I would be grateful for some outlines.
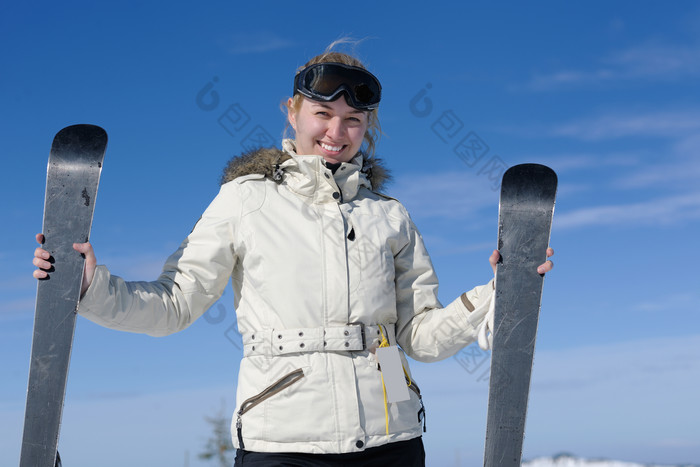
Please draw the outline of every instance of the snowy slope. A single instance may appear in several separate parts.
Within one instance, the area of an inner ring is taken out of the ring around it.
[[[553,457],[545,457],[537,458],[523,462],[522,467],[698,467],[697,465],[685,464],[673,465],[651,464],[643,464],[603,459],[588,459],[578,458],[568,454],[560,454]]]

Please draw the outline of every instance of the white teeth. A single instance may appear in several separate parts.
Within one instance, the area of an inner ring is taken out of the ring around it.
[[[321,147],[322,147],[327,150],[337,152],[341,150],[342,150],[343,146],[338,146],[336,147],[328,145],[322,142],[320,143]]]

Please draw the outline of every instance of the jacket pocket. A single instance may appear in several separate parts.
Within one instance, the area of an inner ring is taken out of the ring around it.
[[[420,404],[420,408],[417,414],[419,424],[421,421],[423,425],[423,432],[426,432],[426,413],[420,390],[418,386],[415,381],[406,377],[406,381],[408,388],[414,392],[417,396],[419,400]]]
[[[304,377],[303,369],[299,368],[287,374],[276,381],[259,393],[243,401],[237,413],[236,425],[238,441],[240,449],[244,449],[244,445],[242,435],[242,416],[250,410],[266,400],[294,384]]]

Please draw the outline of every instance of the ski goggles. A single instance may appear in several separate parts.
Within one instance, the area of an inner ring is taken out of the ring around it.
[[[381,97],[381,85],[376,77],[363,68],[336,63],[321,63],[308,66],[296,74],[294,82],[294,94],[299,93],[306,97],[316,101],[327,102],[333,101],[338,98],[341,93],[345,92],[349,104],[354,108],[361,110],[371,110],[377,108]]]

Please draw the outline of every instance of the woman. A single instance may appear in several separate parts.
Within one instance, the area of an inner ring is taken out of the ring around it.
[[[376,111],[382,93],[379,81],[351,56],[329,51],[308,62],[295,76],[293,97],[286,102],[288,121],[296,138],[283,141],[283,149],[262,149],[232,160],[226,169],[221,190],[179,249],[168,259],[158,281],[128,283],[98,265],[90,243],[73,246],[87,258],[79,313],[93,321],[110,328],[161,336],[184,329],[217,301],[232,276],[239,327],[245,347],[238,380],[237,405],[232,432],[237,451],[236,465],[425,465],[422,441],[424,411],[418,386],[412,379],[404,353],[419,361],[435,361],[449,357],[475,340],[491,302],[493,282],[474,288],[443,308],[437,298],[437,279],[420,235],[400,202],[378,193],[388,174],[373,154],[378,127]],[[39,247],[35,252],[36,278],[45,278],[49,254]],[[495,251],[489,259],[494,271],[499,252]],[[552,269],[550,261],[540,266],[541,274]],[[396,388],[396,369],[401,383]]]

